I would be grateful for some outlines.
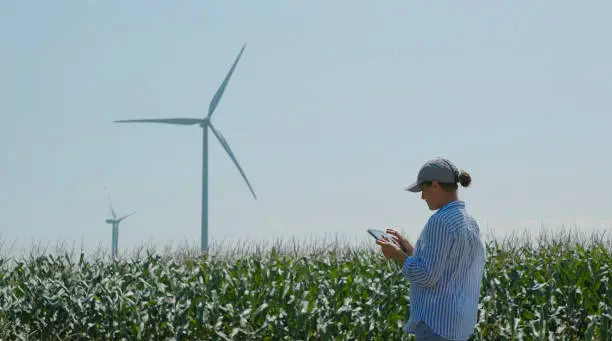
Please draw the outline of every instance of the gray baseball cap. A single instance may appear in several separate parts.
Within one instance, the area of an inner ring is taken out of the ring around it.
[[[459,174],[457,167],[448,160],[444,158],[439,157],[428,161],[422,166],[418,174],[417,179],[413,184],[405,188],[406,191],[415,192],[421,192],[423,183],[435,180],[441,183],[457,183]]]

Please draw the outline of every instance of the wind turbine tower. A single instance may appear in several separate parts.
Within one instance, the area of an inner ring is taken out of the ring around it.
[[[207,115],[203,118],[168,118],[136,119],[113,121],[116,123],[155,123],[179,125],[198,125],[202,130],[202,142],[203,146],[202,155],[202,184],[201,217],[201,250],[203,253],[208,251],[208,128],[214,134],[217,139],[237,168],[250,190],[256,201],[257,197],[251,185],[229,145],[223,136],[213,125],[211,121],[211,117],[215,110],[244,51],[246,44],[244,44],[227,74],[222,83],[210,101]]]
[[[112,243],[111,248],[112,254],[112,258],[115,259],[117,255],[118,245],[118,240],[119,226],[121,222],[128,217],[135,213],[134,211],[118,219],[117,216],[112,205],[110,195],[108,195],[109,206],[112,217],[105,220],[106,223],[112,225]]]

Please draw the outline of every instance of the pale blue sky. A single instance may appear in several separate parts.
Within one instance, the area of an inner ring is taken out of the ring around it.
[[[118,241],[122,250],[144,243],[200,242],[201,132],[199,128],[158,125],[117,125],[112,120],[151,117],[203,117],[212,97],[243,43],[249,43],[213,119],[235,152],[260,199],[254,201],[239,174],[216,140],[210,140],[210,240],[243,238],[258,240],[274,235],[305,237],[337,233],[346,238],[368,238],[365,229],[397,226],[415,240],[430,212],[418,196],[402,191],[413,180],[423,161],[443,155],[473,174],[473,187],[460,193],[483,228],[500,234],[550,223],[552,228],[575,223],[585,230],[609,226],[612,161],[610,129],[612,105],[606,95],[612,86],[610,1],[419,2],[323,1],[0,1],[0,154],[0,230],[3,242],[26,248],[32,241],[85,243],[85,247],[110,246],[111,228],[103,222],[109,213],[103,185],[107,183],[118,213],[139,211],[122,224]]]

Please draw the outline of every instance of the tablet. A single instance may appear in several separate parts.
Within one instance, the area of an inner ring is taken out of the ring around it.
[[[385,237],[389,240],[387,241],[393,242],[393,240],[392,236],[388,234],[381,230],[375,229],[368,229],[367,232],[371,235],[377,240],[381,239],[381,237]]]

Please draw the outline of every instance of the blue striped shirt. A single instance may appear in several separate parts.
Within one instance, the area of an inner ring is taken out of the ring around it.
[[[445,205],[430,217],[416,243],[414,254],[406,259],[402,267],[402,273],[410,282],[410,316],[403,330],[414,334],[416,325],[421,319],[438,335],[451,340],[467,340],[474,330],[476,324],[480,290],[486,257],[485,247],[480,238],[480,230],[476,221],[466,212],[464,201],[454,201]]]

